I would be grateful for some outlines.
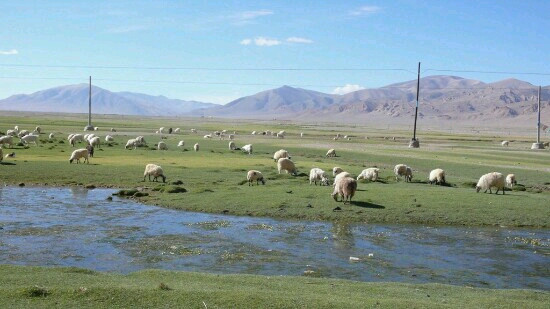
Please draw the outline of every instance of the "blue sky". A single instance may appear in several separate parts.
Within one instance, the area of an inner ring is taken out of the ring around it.
[[[325,92],[343,91],[360,87],[377,87],[396,82],[414,79],[418,60],[422,62],[423,69],[443,69],[550,73],[550,1],[404,1],[62,1],[1,1],[0,9],[0,99],[16,93],[28,93],[59,85],[83,82],[92,74],[96,85],[115,91],[132,91],[183,99],[225,103],[242,96],[283,85],[294,85]],[[233,68],[396,68],[411,71],[244,71],[222,70],[165,70],[29,67],[1,66],[7,64],[155,67]],[[475,73],[438,73],[427,70],[423,75],[444,74],[457,75],[489,82],[512,77],[543,85],[550,85],[550,75],[489,74]],[[131,82],[127,80],[168,81],[186,81],[194,84],[158,82]],[[234,85],[230,84],[263,84],[259,85]]]

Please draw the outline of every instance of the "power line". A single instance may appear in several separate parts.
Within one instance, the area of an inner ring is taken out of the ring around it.
[[[546,76],[550,76],[550,73],[540,72],[525,72],[503,71],[493,71],[471,70],[462,70],[442,69],[433,69],[429,68],[425,70],[422,73],[431,71],[434,72],[442,72],[463,73],[470,73],[491,74],[501,74],[522,75],[531,75]]]

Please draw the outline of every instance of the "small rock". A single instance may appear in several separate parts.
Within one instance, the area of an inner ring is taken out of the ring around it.
[[[290,191],[286,191],[286,193],[291,194],[294,192],[291,190]]]
[[[306,207],[309,208],[313,208],[313,207],[309,202]]]
[[[112,196],[110,196],[105,199],[108,201],[112,201],[113,200]]]
[[[24,187],[25,185],[26,184],[22,182],[17,185],[20,187]]]
[[[341,211],[342,210],[338,205],[337,207],[332,210],[334,211]]]
[[[92,184],[88,184],[90,185],[86,185],[85,188],[87,189],[91,189],[91,190],[96,188],[96,186]]]

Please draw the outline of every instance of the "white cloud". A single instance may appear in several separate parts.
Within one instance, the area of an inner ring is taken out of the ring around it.
[[[264,9],[260,10],[254,11],[245,11],[234,15],[229,17],[234,25],[247,25],[255,22],[254,21],[254,20],[260,17],[271,15],[273,14],[273,11]]]
[[[308,39],[299,37],[290,37],[286,39],[287,42],[294,43],[310,44],[313,43],[313,40]]]
[[[381,8],[377,6],[363,6],[355,10],[349,12],[349,14],[355,16],[370,15],[375,13],[381,10]]]
[[[353,84],[347,84],[344,86],[335,88],[332,93],[341,95],[356,91],[360,90],[365,89],[365,88],[359,85]]]
[[[250,45],[252,41],[251,39],[242,39],[244,40],[240,41],[240,44],[243,45]]]
[[[258,37],[254,39],[254,41],[255,45],[260,46],[274,46],[282,44],[280,40],[263,37]]]
[[[12,50],[5,50],[7,51],[0,50],[0,55],[17,55],[18,53],[19,52],[15,49],[10,49]]]

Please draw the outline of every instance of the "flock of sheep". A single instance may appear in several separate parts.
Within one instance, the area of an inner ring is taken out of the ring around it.
[[[334,180],[332,184],[334,189],[331,195],[337,202],[339,196],[344,203],[351,201],[357,189],[357,181],[363,179],[373,182],[378,180],[380,170],[375,167],[365,169],[354,179],[351,174],[338,167],[334,167],[332,173]],[[67,139],[73,148],[79,141],[87,144],[86,148],[77,149],[73,151],[69,159],[69,163],[80,163],[80,159],[84,159],[84,163],[89,163],[89,158],[93,157],[94,147],[99,147],[101,143],[100,137],[92,133],[87,134],[70,134]],[[497,188],[496,195],[500,190],[504,194],[505,185],[511,188],[517,183],[514,174],[510,174],[505,177],[502,173],[493,172],[481,176],[476,186],[476,191],[492,192],[491,188]],[[17,125],[12,129],[8,130],[5,136],[0,137],[0,145],[13,146],[13,137],[17,137],[26,145],[37,142],[42,129],[38,125],[32,133],[27,130],[20,130]],[[297,169],[288,151],[282,149],[274,152],[273,159],[277,164],[278,174],[285,172],[292,175],[297,175]],[[230,141],[229,150],[241,150],[248,154],[254,153],[252,144],[245,145],[240,148],[236,147],[234,140],[236,132],[228,134],[225,129],[211,134],[204,135],[203,139],[210,139],[216,136],[222,140],[227,136]],[[330,179],[326,172],[318,167],[310,169],[309,178],[310,184],[330,186]],[[143,181],[148,177],[150,182],[152,176],[154,182],[160,177],[165,183],[166,177],[161,166],[154,164],[146,164]],[[399,164],[394,167],[394,173],[397,181],[402,177],[407,182],[411,182],[413,177],[413,169],[405,164]],[[431,171],[428,177],[428,183],[442,185],[446,183],[445,171],[439,168]],[[262,173],[257,170],[249,170],[246,177],[250,187],[255,181],[258,186],[260,182],[265,185],[266,181]],[[147,145],[144,136],[138,136],[127,141],[124,149],[133,149]],[[251,135],[266,135],[284,139],[287,132],[283,130],[276,133],[271,131],[253,131]],[[180,133],[180,128],[175,129],[162,127],[154,133],[162,134]],[[157,144],[157,150],[167,150],[168,146],[163,140]],[[16,153],[9,153],[4,157],[2,147],[0,147],[0,161],[5,158],[14,157]],[[329,149],[325,157],[336,157],[336,149]],[[105,142],[115,141],[112,135],[105,135]],[[184,147],[185,143],[182,139],[176,147]],[[199,151],[199,143],[193,145],[194,151]],[[197,134],[197,129],[190,129],[191,133]],[[55,134],[49,133],[49,139],[53,139]],[[503,141],[502,145],[507,146],[509,141]],[[342,138],[339,133],[334,139]],[[111,128],[110,132],[116,132],[115,128]],[[343,139],[350,139],[347,135]],[[299,133],[302,138],[304,133]]]

